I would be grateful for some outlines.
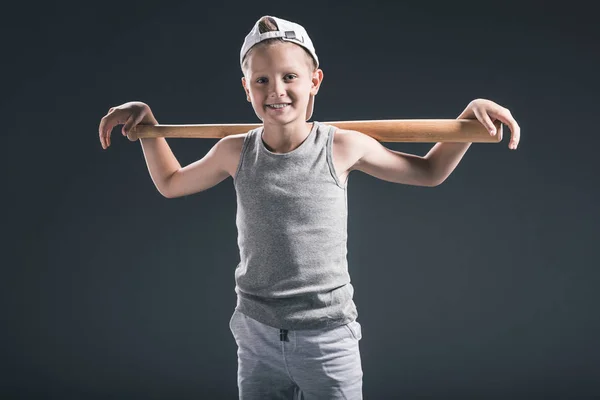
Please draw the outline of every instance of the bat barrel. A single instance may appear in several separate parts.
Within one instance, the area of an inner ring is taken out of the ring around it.
[[[320,123],[331,125],[341,129],[359,131],[376,139],[381,142],[481,142],[496,143],[502,141],[502,122],[495,121],[496,133],[493,137],[477,119],[427,119],[397,120],[333,121]],[[262,126],[262,124],[207,124],[185,125],[162,125],[138,125],[127,134],[129,139],[165,137],[166,138],[195,138],[220,139],[229,135],[244,133]]]

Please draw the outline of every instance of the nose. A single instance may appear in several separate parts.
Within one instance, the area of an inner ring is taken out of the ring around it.
[[[284,83],[278,80],[273,80],[269,88],[269,97],[272,98],[277,98],[285,96],[285,87]]]

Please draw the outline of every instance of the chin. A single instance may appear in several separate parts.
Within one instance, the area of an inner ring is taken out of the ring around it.
[[[287,122],[291,122],[296,120],[300,118],[300,116],[297,112],[296,110],[288,110],[292,112],[287,113],[284,115],[275,115],[273,114],[269,115],[268,110],[264,110],[267,111],[261,115],[263,122],[266,118],[268,120],[281,122],[285,121]]]

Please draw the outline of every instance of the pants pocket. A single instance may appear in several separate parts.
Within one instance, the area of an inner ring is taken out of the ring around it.
[[[355,340],[360,340],[362,337],[362,328],[360,324],[357,320],[355,320],[343,326],[346,328]]]

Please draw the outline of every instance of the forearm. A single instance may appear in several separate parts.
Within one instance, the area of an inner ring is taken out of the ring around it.
[[[433,181],[440,184],[448,178],[455,169],[471,145],[473,143],[463,143],[441,142],[435,144],[425,157],[430,163],[430,170],[433,176]],[[474,119],[475,117],[472,111],[468,111],[465,109],[456,119]]]
[[[181,168],[180,164],[174,155],[164,137],[156,138],[139,138],[150,175],[157,189],[162,195],[166,197],[167,184],[170,177]],[[159,123],[155,119],[150,113],[140,124],[150,124],[155,125]]]
[[[433,176],[433,180],[436,184],[440,184],[447,179],[457,166],[472,143],[459,143],[441,142],[443,143],[438,143],[429,151],[425,157],[430,163],[430,170]]]

